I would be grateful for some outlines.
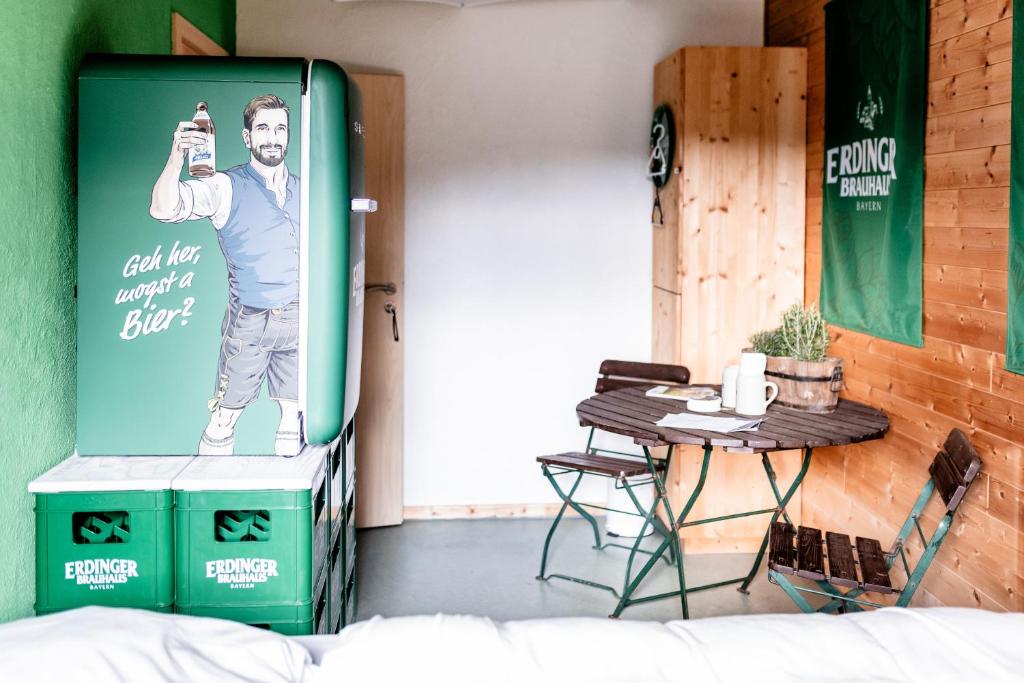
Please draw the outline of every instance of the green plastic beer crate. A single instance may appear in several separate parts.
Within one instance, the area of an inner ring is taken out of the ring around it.
[[[331,483],[331,497],[330,495],[332,541],[339,536],[345,524],[342,515],[347,503],[351,501],[354,490],[355,462],[355,422],[353,419],[337,439],[330,445],[329,462],[329,468]]]
[[[324,610],[328,599],[326,582],[329,571],[329,510],[328,447],[308,445],[299,456],[288,458],[273,456],[199,457],[174,480],[176,556],[175,609],[181,613],[226,618],[267,627],[282,633],[313,632],[319,607],[319,578],[324,577]]]
[[[200,616],[230,619],[286,635],[308,635],[330,633],[329,592],[329,569],[325,565],[319,576],[310,599],[287,605],[276,604],[272,605],[254,604],[233,606],[225,612],[225,606],[204,606],[200,605],[188,606],[176,605],[175,610],[178,613]]]
[[[328,450],[328,476],[330,480],[330,493],[329,497],[331,542],[340,535],[340,530],[343,525],[342,514],[344,507],[343,491],[344,481],[343,450],[344,434],[330,444]]]
[[[346,584],[343,601],[343,626],[355,623],[357,611],[357,594],[356,575],[354,570]]]
[[[355,499],[353,495],[348,501],[343,516],[345,525],[332,546],[331,559],[331,582],[330,586],[332,623],[336,632],[354,621],[354,598],[348,597],[353,594],[355,567]]]
[[[330,558],[329,604],[330,612],[331,632],[337,633],[343,626],[342,614],[343,610],[343,583],[342,574],[344,566],[342,559],[342,538],[340,534],[333,543]]]
[[[316,582],[315,589],[308,599],[289,604],[205,605],[176,605],[174,610],[180,614],[190,614],[194,616],[213,616],[219,618],[224,618],[287,636],[307,636],[318,634],[330,633],[329,589],[330,585],[330,572],[325,564]]]
[[[174,551],[172,478],[190,463],[192,458],[164,457],[80,457],[75,454],[29,484],[28,490],[35,495],[36,547],[36,614],[44,614],[89,605],[144,608],[164,612],[172,611],[174,592]]]

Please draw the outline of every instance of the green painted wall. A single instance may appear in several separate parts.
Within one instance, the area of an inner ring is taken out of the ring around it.
[[[235,0],[13,0],[0,4],[0,77],[7,109],[8,133],[0,155],[0,290],[3,294],[0,354],[0,565],[4,569],[0,589],[0,621],[31,615],[34,598],[34,539],[33,500],[26,490],[27,483],[73,451],[75,426],[75,309],[73,297],[75,238],[75,118],[76,76],[81,57],[88,52],[169,54],[171,11],[179,12],[229,51],[235,48]],[[111,130],[109,144],[117,145],[117,130]]]

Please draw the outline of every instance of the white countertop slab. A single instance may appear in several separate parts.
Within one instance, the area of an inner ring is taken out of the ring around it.
[[[73,455],[28,484],[28,490],[32,493],[89,492],[112,491],[161,490],[170,489],[173,479],[196,458],[180,456],[85,456]]]
[[[307,490],[312,488],[324,464],[328,445],[306,445],[298,456],[292,457],[270,456],[200,456],[193,458],[188,466],[174,478],[171,489],[187,491],[266,490]]]

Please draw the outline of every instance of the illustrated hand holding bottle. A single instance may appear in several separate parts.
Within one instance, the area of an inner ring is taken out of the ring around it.
[[[181,200],[179,182],[181,170],[187,156],[189,176],[200,178],[212,177],[216,172],[215,143],[215,129],[205,102],[197,102],[195,115],[191,121],[180,121],[174,130],[171,149],[165,166],[153,188],[150,216],[159,220],[168,220],[173,218]]]
[[[169,161],[176,161],[181,166],[187,154],[189,164],[189,174],[194,177],[209,177],[215,173],[215,129],[205,102],[199,102],[196,107],[196,112],[192,121],[180,121],[173,134],[172,147]]]
[[[778,394],[778,386],[774,382],[766,381],[764,372],[766,368],[767,356],[762,353],[742,352],[738,376],[736,382],[736,412],[744,415],[757,416],[765,414],[767,408],[776,398]],[[770,389],[770,396],[766,394]]]
[[[178,123],[173,135],[171,155],[176,158],[182,163],[193,147],[207,145],[207,135],[205,131],[198,127],[191,121],[182,121]]]

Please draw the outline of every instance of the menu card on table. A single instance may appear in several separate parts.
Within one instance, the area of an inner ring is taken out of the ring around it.
[[[684,413],[674,414],[670,413],[656,423],[657,426],[679,429],[691,429],[721,432],[727,432],[756,430],[760,424],[762,420],[754,418],[745,418],[725,416],[714,416],[690,413]]]

